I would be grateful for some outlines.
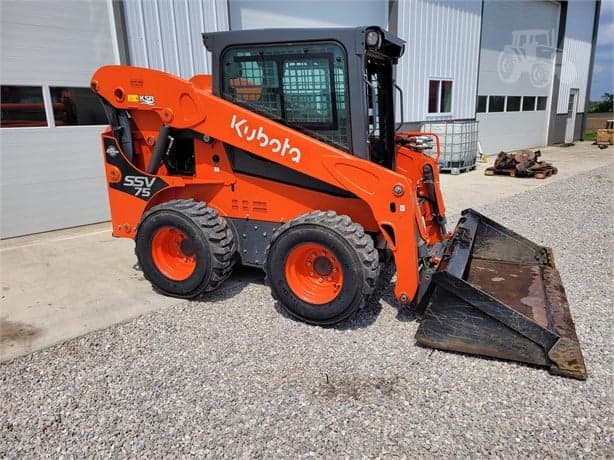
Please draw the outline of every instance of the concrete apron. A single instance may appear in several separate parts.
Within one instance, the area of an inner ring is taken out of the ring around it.
[[[145,313],[184,302],[157,294],[135,267],[134,245],[131,240],[111,238],[110,223],[99,224],[0,241],[0,361],[5,361],[93,331],[133,319]],[[504,176],[484,176],[483,169],[493,164],[478,164],[477,170],[457,175],[442,174],[441,180],[448,216],[456,216],[466,207],[479,207],[503,198],[610,163],[614,160],[614,149],[600,150],[586,141],[569,148],[552,147],[542,148],[543,159],[554,164],[559,170],[557,175],[543,180],[512,178]],[[240,270],[222,288],[226,289],[262,278],[259,272]],[[455,222],[449,221],[449,228],[454,228]]]

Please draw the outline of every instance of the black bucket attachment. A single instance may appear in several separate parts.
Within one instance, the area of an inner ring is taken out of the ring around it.
[[[565,292],[550,249],[537,245],[471,209],[466,209],[463,213],[437,271],[433,274],[430,291],[426,298],[424,315],[416,335],[417,342],[429,347],[512,360],[548,367],[551,373],[584,380],[587,376],[582,354],[571,316]]]

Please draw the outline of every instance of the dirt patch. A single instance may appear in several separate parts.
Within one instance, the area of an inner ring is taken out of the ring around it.
[[[345,378],[332,378],[325,374],[323,377],[323,389],[321,392],[322,395],[329,398],[335,398],[339,396],[349,397],[356,400],[360,399],[368,394],[379,393],[386,396],[391,396],[395,394],[399,381],[398,377],[366,379],[362,378],[351,379]]]
[[[0,344],[5,345],[11,342],[22,343],[30,341],[42,333],[41,329],[26,323],[15,321],[10,321],[0,317]]]

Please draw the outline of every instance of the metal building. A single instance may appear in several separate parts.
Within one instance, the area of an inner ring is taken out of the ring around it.
[[[407,42],[405,54],[396,69],[396,80],[403,90],[402,111],[406,127],[419,128],[425,123],[459,120],[478,120],[480,142],[486,153],[571,141],[581,137],[590,84],[600,0],[539,1],[463,0],[336,0],[309,2],[304,0],[82,0],[30,1],[0,1],[2,113],[0,133],[0,238],[8,237],[108,220],[108,213],[98,135],[105,120],[87,88],[92,71],[103,64],[122,63],[161,69],[185,77],[210,72],[211,64],[200,35],[203,31],[281,27],[316,27],[377,25],[393,31]]]

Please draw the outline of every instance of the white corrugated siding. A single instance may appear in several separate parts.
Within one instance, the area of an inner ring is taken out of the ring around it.
[[[362,0],[358,1],[340,0],[318,0],[314,1],[298,0],[229,0],[230,20],[230,26],[234,30],[269,28],[328,27],[350,27],[368,25],[378,25],[384,28],[388,27],[388,0]]]
[[[201,33],[228,30],[228,6],[226,0],[128,0],[123,3],[126,26],[126,36],[130,65],[160,69],[187,79],[196,74],[211,73],[211,59],[202,42]]]
[[[452,104],[452,114],[445,117],[455,119],[474,118],[475,110],[479,52],[481,13],[481,1],[400,0],[398,4],[398,35],[407,42],[405,53],[397,67],[397,81],[404,91],[404,121],[413,122],[442,118],[428,114],[428,79],[453,79]]]
[[[568,2],[563,52],[557,113],[567,113],[570,89],[579,88],[578,105],[578,112],[584,112],[592,43],[595,8],[595,2],[583,0],[573,0]]]

